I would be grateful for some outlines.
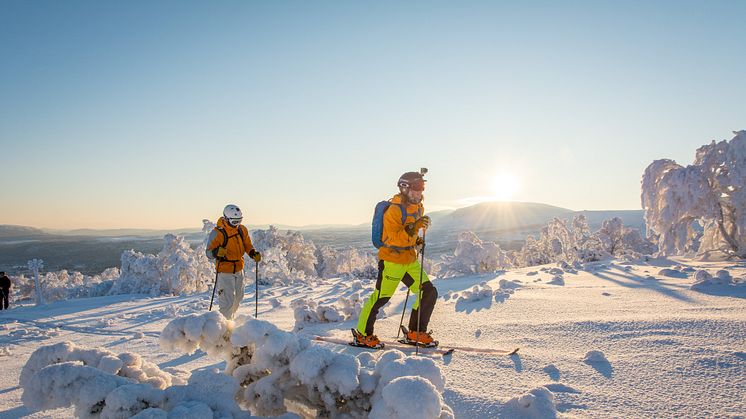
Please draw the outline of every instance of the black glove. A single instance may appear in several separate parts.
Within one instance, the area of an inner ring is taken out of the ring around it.
[[[248,254],[249,256],[250,257],[255,260],[255,262],[259,263],[261,261],[262,257],[261,258],[261,253],[253,249],[251,249]]]
[[[416,240],[415,246],[424,246],[425,242],[423,238],[418,236]]]
[[[217,259],[221,259],[225,257],[227,253],[227,252],[226,248],[222,247],[218,247],[214,249],[212,249],[212,255]]]

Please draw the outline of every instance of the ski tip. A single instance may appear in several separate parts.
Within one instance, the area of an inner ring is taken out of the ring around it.
[[[453,354],[454,352],[454,348],[451,348],[447,350],[441,355],[444,356],[448,356]]]
[[[520,348],[517,348],[507,354],[510,356],[517,354],[517,352],[518,352]]]

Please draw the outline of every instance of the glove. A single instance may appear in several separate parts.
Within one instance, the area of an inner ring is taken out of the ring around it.
[[[225,257],[227,253],[227,249],[223,247],[218,247],[212,250],[212,252],[213,256],[216,258],[223,258]]]
[[[415,235],[421,228],[425,229],[429,228],[430,224],[430,217],[426,216],[423,216],[414,223],[409,224],[405,226],[405,231],[411,236]]]
[[[430,217],[428,216],[424,216],[420,218],[415,222],[415,229],[416,231],[420,229],[421,228],[426,230],[430,227],[431,221]]]
[[[418,236],[416,240],[415,246],[424,246],[425,242],[423,238]]]
[[[262,257],[261,258],[261,253],[253,249],[251,250],[250,250],[248,254],[249,256],[250,257],[258,263],[261,261]]]

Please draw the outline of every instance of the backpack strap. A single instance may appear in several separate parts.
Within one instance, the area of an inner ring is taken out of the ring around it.
[[[229,239],[239,236],[241,240],[241,246],[243,246],[243,234],[241,230],[241,226],[239,225],[237,234],[229,236],[224,228],[220,227],[216,227],[216,231],[217,230],[222,233],[224,238],[223,242],[222,247],[226,247]],[[232,260],[225,258],[218,258],[219,262],[227,262],[233,264],[233,272],[235,273],[237,264],[241,259],[236,260]]]
[[[408,215],[413,215],[414,218],[417,219],[420,211],[419,208],[416,213],[407,213],[406,209],[406,205],[403,203],[398,203],[401,211],[402,222],[402,226],[406,224],[406,220]],[[403,246],[405,247],[397,246],[391,246],[384,243],[383,246],[384,247],[391,249],[395,251],[400,252],[412,249],[416,246]]]

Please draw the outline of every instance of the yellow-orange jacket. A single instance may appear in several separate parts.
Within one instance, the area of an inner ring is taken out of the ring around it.
[[[248,253],[254,249],[247,228],[241,224],[237,228],[232,226],[222,217],[217,221],[217,226],[211,233],[208,239],[208,244],[206,248],[206,252],[209,258],[213,259],[212,250],[222,246],[226,247],[226,255],[218,260],[217,271],[223,273],[235,273],[243,270],[244,264],[243,257],[244,253]],[[227,234],[227,243],[225,243],[226,239]],[[239,227],[241,230],[239,234]]]
[[[410,236],[405,230],[405,225],[413,223],[424,214],[424,208],[422,204],[408,204],[406,207],[407,216],[403,225],[402,220],[402,213],[401,208],[402,198],[401,194],[398,194],[388,201],[392,204],[386,210],[383,217],[383,227],[382,240],[384,245],[378,249],[378,258],[385,261],[401,264],[406,264],[414,262],[417,258],[415,247],[417,235]]]

